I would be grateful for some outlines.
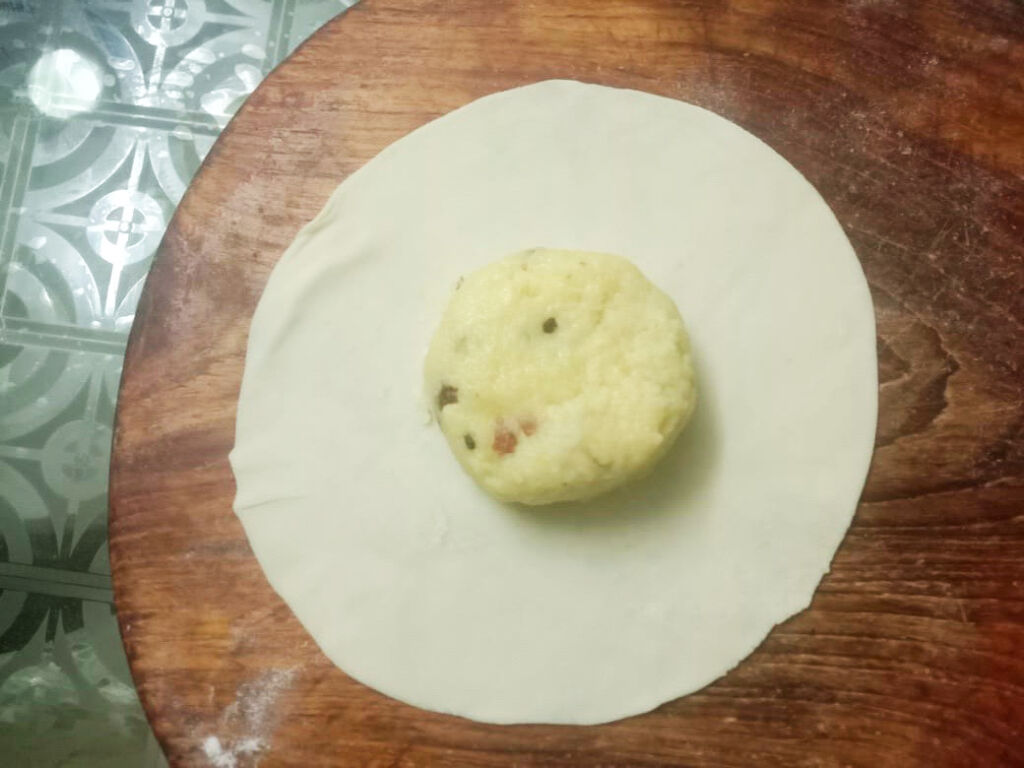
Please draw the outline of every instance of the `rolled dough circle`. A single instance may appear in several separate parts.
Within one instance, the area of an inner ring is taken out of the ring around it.
[[[807,606],[853,515],[870,459],[878,408],[873,310],[864,275],[838,222],[809,183],[772,149],[727,120],[691,105],[653,95],[565,81],[548,81],[482,98],[423,127],[389,147],[341,185],[276,266],[253,318],[231,459],[238,486],[235,508],[268,579],[328,656],[349,675],[405,703],[489,722],[599,723],[643,712],[714,681],[751,652],[774,626]],[[556,513],[504,506],[466,480],[426,413],[420,391],[422,362],[436,319],[455,280],[494,257],[538,245],[625,254],[685,311],[702,396],[691,423],[654,473],[643,482]]]

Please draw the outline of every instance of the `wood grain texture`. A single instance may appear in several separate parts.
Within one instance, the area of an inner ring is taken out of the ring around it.
[[[243,766],[866,766],[1024,766],[1024,351],[1024,6],[1012,0],[806,2],[802,0],[613,1],[368,0],[318,34],[266,80],[220,139],[174,218],[150,277],[129,348],[119,411],[112,476],[111,556],[122,631],[142,699],[173,766],[210,765],[202,743],[211,736]],[[752,656],[714,685],[648,714],[600,727],[488,726],[412,709],[356,684],[326,660],[266,582],[230,508],[235,486],[227,463],[249,320],[273,262],[340,181],[388,144],[427,121],[488,92],[551,77],[565,77],[647,90],[709,107],[764,139],[809,178],[836,212],[864,265],[877,307],[881,391],[877,450],[857,517],[810,609],[777,628]]]

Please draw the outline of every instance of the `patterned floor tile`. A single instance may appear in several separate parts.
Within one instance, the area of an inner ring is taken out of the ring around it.
[[[0,764],[36,768],[71,765],[156,768],[165,765],[132,688],[113,612],[107,537],[107,474],[116,395],[127,336],[153,255],[176,205],[218,135],[263,76],[319,26],[351,5],[351,0],[0,0]]]
[[[127,768],[155,768],[165,764],[149,732],[148,725],[140,709],[124,657],[111,603],[87,598],[29,592],[4,587],[6,578],[0,571],[0,752],[7,766],[123,766]]]
[[[119,355],[72,351],[35,346],[0,344],[0,392],[7,407],[0,413],[0,531],[1,561],[80,571],[109,572],[106,551],[106,485],[114,401],[121,363]]]

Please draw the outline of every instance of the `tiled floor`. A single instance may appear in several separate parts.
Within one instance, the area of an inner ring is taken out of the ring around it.
[[[148,267],[171,214],[220,130],[266,73],[308,35],[355,0],[0,0],[0,764],[11,768],[65,766],[156,766],[164,763],[137,701],[121,645],[113,609],[106,535],[106,485],[112,422],[125,344]]]

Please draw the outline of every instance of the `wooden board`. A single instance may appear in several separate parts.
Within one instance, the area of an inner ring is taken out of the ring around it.
[[[117,426],[111,492],[111,556],[122,631],[141,697],[173,765],[352,766],[981,766],[1024,765],[1024,351],[1024,6],[1012,0],[910,3],[870,0],[835,3],[776,0],[587,2],[583,0],[368,0],[318,34],[266,80],[219,141],[174,218],[148,283],[129,347]],[[264,579],[230,507],[235,486],[227,463],[249,319],[274,261],[338,183],[387,145],[422,123],[489,92],[554,76],[645,89],[705,106],[744,126],[774,147],[815,184],[841,220],[868,274],[878,317],[881,395],[877,450],[857,517],[810,609],[776,629],[752,656],[716,684],[649,714],[600,727],[488,726],[413,709],[355,683],[327,661]]]

